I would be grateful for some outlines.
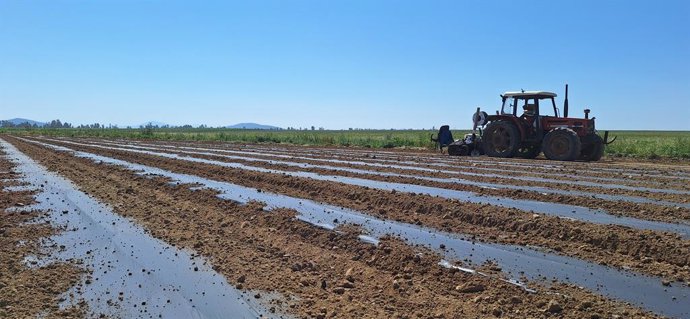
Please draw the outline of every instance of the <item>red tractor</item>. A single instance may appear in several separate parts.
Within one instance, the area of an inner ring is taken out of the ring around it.
[[[501,95],[503,104],[500,113],[497,110],[496,115],[489,115],[478,110],[473,119],[475,126],[485,126],[482,133],[481,141],[483,150],[488,156],[510,158],[508,157],[536,158],[542,151],[547,159],[566,161],[578,160],[589,161],[596,161],[601,158],[606,144],[610,144],[607,130],[604,139],[596,134],[594,118],[589,118],[589,109],[584,109],[584,118],[574,118],[568,117],[568,86],[566,85],[565,98],[562,117],[555,103],[556,94],[551,92],[535,91],[507,92]],[[553,115],[547,115],[542,112],[553,108]]]

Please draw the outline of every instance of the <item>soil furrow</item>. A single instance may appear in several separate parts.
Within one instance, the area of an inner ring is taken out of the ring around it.
[[[308,153],[276,152],[248,145],[242,148],[254,152],[269,152],[269,154],[290,154],[287,156],[302,156],[317,157],[328,160],[347,160],[354,157],[359,161],[364,161],[368,163],[389,164],[401,164],[421,167],[482,173],[490,172],[513,176],[525,176],[562,178],[567,175],[572,179],[590,180],[604,182],[611,182],[647,184],[651,187],[657,187],[661,185],[674,186],[671,188],[690,189],[686,180],[678,180],[665,175],[642,176],[630,175],[623,175],[619,173],[593,172],[585,170],[569,168],[563,168],[551,170],[543,169],[526,169],[509,165],[504,166],[498,165],[487,165],[483,160],[471,160],[474,158],[435,156],[429,154],[425,157],[409,157],[387,156],[383,157],[373,154],[369,154],[343,153],[333,150],[317,153],[318,155]]]
[[[610,195],[588,192],[577,194],[581,191],[560,191],[563,193],[551,193],[551,188],[532,191],[529,186],[523,186],[487,183],[483,184],[467,180],[460,180],[454,179],[444,174],[429,172],[412,176],[385,176],[383,175],[398,174],[405,175],[410,173],[393,169],[386,169],[365,167],[366,171],[359,172],[347,171],[347,169],[361,170],[361,166],[353,165],[343,166],[345,170],[338,167],[326,168],[307,167],[292,165],[285,165],[283,161],[278,161],[269,163],[255,161],[253,156],[243,159],[241,157],[229,158],[221,154],[215,155],[211,153],[198,153],[189,151],[154,148],[142,148],[146,150],[176,154],[233,163],[239,163],[271,169],[278,169],[288,171],[305,171],[323,174],[353,177],[362,177],[367,179],[427,186],[473,192],[478,194],[518,199],[525,199],[586,207],[597,210],[603,209],[608,213],[618,216],[627,216],[642,219],[674,223],[690,221],[690,208],[684,206],[689,204],[671,203],[657,204],[655,200],[639,196],[628,199],[624,197],[617,200],[604,199]],[[645,201],[650,202],[631,202],[632,200]],[[308,161],[304,163],[313,164]],[[429,178],[438,180],[428,180]]]
[[[452,165],[447,163],[402,161],[363,158],[347,159],[335,154],[316,155],[269,151],[260,148],[252,150],[248,147],[244,150],[229,148],[222,148],[200,145],[192,146],[188,144],[183,145],[160,142],[156,144],[146,143],[121,142],[106,140],[85,140],[79,139],[80,142],[98,143],[104,145],[126,145],[130,147],[176,147],[179,151],[200,152],[213,152],[228,155],[242,155],[271,160],[286,160],[320,164],[338,165],[347,167],[351,164],[365,165],[388,168],[399,168],[414,171],[442,171],[448,174],[469,175],[498,175],[506,177],[525,178],[540,178],[580,180],[605,184],[617,184],[636,187],[645,187],[658,189],[681,190],[690,190],[690,186],[687,182],[665,181],[657,181],[648,177],[639,179],[615,177],[599,177],[568,172],[552,173],[541,170],[522,170],[495,168],[481,167],[475,163],[468,165]]]
[[[156,142],[158,146],[164,145],[181,147],[202,148],[206,150],[239,152],[269,159],[273,159],[277,156],[292,158],[293,160],[304,159],[311,159],[317,161],[330,161],[331,164],[355,160],[373,165],[396,165],[420,169],[447,170],[459,173],[467,173],[485,175],[499,174],[504,177],[509,176],[520,178],[526,178],[535,177],[540,178],[547,177],[556,179],[579,180],[596,180],[597,177],[582,171],[562,169],[557,173],[551,173],[545,170],[533,169],[515,169],[496,167],[482,167],[483,161],[468,162],[460,158],[447,159],[434,157],[424,158],[417,158],[413,161],[403,158],[388,160],[373,155],[362,156],[362,154],[345,153],[350,155],[345,156],[340,152],[333,150],[331,152],[314,154],[297,150],[291,151],[273,151],[257,146],[234,147],[225,145],[220,146],[216,144],[203,145],[184,143]],[[642,187],[669,189],[690,190],[690,185],[685,181],[669,181],[665,175],[660,175],[661,180],[656,180],[650,176],[622,176],[617,173],[612,176],[598,177],[601,184],[617,184]],[[147,143],[141,143],[95,140],[85,140],[97,143],[124,143],[134,146],[151,146]]]
[[[21,178],[13,170],[14,164],[7,159],[4,152],[0,149],[0,229],[0,318],[73,318],[82,317],[87,307],[82,304],[64,308],[59,307],[64,295],[72,286],[78,283],[84,270],[78,267],[76,263],[68,263],[56,262],[40,266],[36,265],[32,257],[42,255],[44,248],[43,239],[60,231],[45,223],[33,223],[44,213],[37,211],[16,211],[21,208],[34,203],[32,191],[4,191],[4,187],[17,186],[21,183],[6,180]]]
[[[548,289],[539,288],[538,293],[529,293],[518,287],[497,280],[438,267],[439,257],[431,251],[411,247],[393,238],[384,238],[377,247],[358,240],[356,229],[344,228],[340,234],[315,227],[295,220],[291,211],[279,210],[266,214],[259,203],[241,206],[217,198],[212,191],[190,191],[185,185],[168,185],[165,180],[145,178],[125,169],[103,165],[13,140],[13,144],[46,166],[72,179],[84,190],[113,206],[116,211],[134,219],[150,230],[153,235],[180,246],[192,249],[209,258],[215,269],[226,275],[229,281],[245,289],[273,290],[295,297],[275,303],[275,307],[303,317],[399,317],[404,318],[427,317],[484,317],[488,316],[527,317],[554,315],[577,318],[594,313],[605,316],[620,314],[636,316],[649,315],[626,305],[609,301],[582,290],[561,284]]]
[[[324,146],[299,146],[283,144],[279,146],[272,144],[254,144],[228,143],[209,141],[182,142],[164,141],[168,143],[175,143],[193,145],[220,145],[231,148],[241,148],[246,147],[250,150],[260,149],[278,152],[287,152],[293,154],[320,154],[326,156],[333,154],[342,155],[349,157],[379,159],[390,159],[398,161],[408,159],[419,161],[439,162],[453,164],[460,162],[491,166],[522,167],[522,168],[559,171],[583,172],[589,174],[601,174],[613,177],[645,175],[663,179],[690,179],[690,169],[685,161],[647,161],[636,159],[610,158],[597,162],[571,162],[551,161],[539,158],[535,160],[515,158],[510,159],[483,157],[452,157],[436,152],[407,149],[402,148],[389,151],[377,150],[362,148],[348,148]],[[130,142],[134,140],[123,140]]]
[[[631,268],[650,274],[682,281],[688,281],[688,263],[690,243],[673,235],[614,226],[595,225],[588,223],[576,222],[487,205],[470,204],[434,197],[402,193],[394,193],[301,178],[223,168],[213,165],[195,163],[127,152],[98,149],[89,150],[95,153],[178,172],[191,174],[304,198],[327,201],[334,204],[367,212],[375,216],[428,226],[447,231],[476,235],[483,240],[511,244],[547,247],[566,255],[590,260],[622,268]]]
[[[433,177],[443,178],[456,177],[464,179],[470,182],[502,184],[508,184],[528,186],[558,189],[568,191],[581,191],[593,193],[604,192],[614,195],[633,196],[641,196],[652,199],[663,201],[668,201],[680,203],[686,203],[690,200],[687,191],[658,189],[654,188],[634,187],[623,185],[603,184],[575,181],[569,181],[565,179],[526,180],[518,179],[508,179],[504,176],[497,176],[496,174],[486,175],[481,174],[475,175],[454,176],[450,173],[439,172],[435,170],[431,170],[423,173]],[[379,167],[370,167],[369,170],[378,171],[388,171],[400,174],[410,174],[410,172],[403,169],[392,167],[385,168]],[[343,167],[357,168],[358,165],[339,165]],[[276,165],[280,165],[280,159],[274,159]],[[65,143],[81,143],[64,140],[61,141]],[[98,145],[98,147],[117,147],[113,146]],[[321,165],[311,161],[310,165]],[[199,155],[202,156],[215,156],[213,155]],[[225,158],[232,158],[226,155]],[[421,173],[414,173],[418,175]]]

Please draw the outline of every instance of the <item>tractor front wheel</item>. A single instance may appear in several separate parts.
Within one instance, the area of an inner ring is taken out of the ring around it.
[[[604,141],[599,135],[595,134],[590,134],[582,138],[582,149],[580,154],[579,159],[585,161],[596,161],[600,160],[603,155],[604,151]]]
[[[515,156],[521,143],[520,133],[517,127],[512,123],[505,121],[496,121],[489,124],[484,131],[482,141],[485,154],[491,157],[498,157],[509,158]]]
[[[581,146],[580,138],[578,137],[576,132],[567,128],[556,128],[546,135],[543,141],[542,147],[544,155],[550,160],[571,161],[577,159],[580,154]]]

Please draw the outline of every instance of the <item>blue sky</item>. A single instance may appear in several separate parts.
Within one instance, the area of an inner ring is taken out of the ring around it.
[[[564,83],[570,83],[571,115],[581,115],[584,108],[591,108],[599,129],[659,129],[690,130],[690,1],[242,1],[0,1],[0,119],[19,117],[41,120],[59,119],[75,123],[107,123],[133,125],[152,120],[175,124],[206,124],[215,126],[249,122],[298,127],[317,126],[331,129],[362,128],[428,128],[446,123],[455,128],[471,127],[471,115],[478,105],[490,113],[500,107],[499,93],[509,90],[546,90],[558,92],[561,104]]]

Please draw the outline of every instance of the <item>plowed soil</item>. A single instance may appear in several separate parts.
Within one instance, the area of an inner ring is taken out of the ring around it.
[[[530,282],[533,293],[500,279],[507,277],[496,265],[488,264],[479,267],[488,277],[440,267],[441,256],[428,248],[411,246],[396,237],[383,237],[377,246],[359,240],[361,230],[355,225],[343,225],[336,231],[320,228],[296,219],[296,211],[285,209],[264,210],[264,203],[254,202],[244,205],[221,199],[212,190],[194,190],[188,185],[174,185],[165,178],[145,176],[118,166],[103,164],[7,136],[1,136],[37,162],[71,180],[81,189],[147,229],[154,236],[174,245],[192,250],[207,258],[215,270],[225,276],[230,283],[259,299],[271,291],[284,297],[266,302],[274,313],[316,318],[421,318],[554,317],[573,318],[650,317],[655,315],[622,302],[608,299],[590,291],[559,282],[547,283]],[[556,253],[655,276],[674,285],[687,285],[690,280],[690,242],[676,234],[576,221],[486,204],[475,204],[425,195],[385,191],[333,182],[276,174],[249,171],[125,151],[41,140],[73,149],[168,170],[349,208],[374,216],[470,236],[478,241],[539,247]],[[290,171],[301,171],[471,191],[488,195],[575,204],[588,207],[600,207],[619,214],[644,219],[671,221],[689,220],[689,209],[593,199],[584,204],[582,197],[568,195],[546,196],[528,191],[480,188],[472,185],[439,183],[402,177],[392,177],[228,159],[214,155],[201,155],[170,148],[170,153]],[[681,195],[524,181],[528,185],[613,194],[624,194],[684,203],[688,199]],[[79,278],[79,272],[60,269],[58,277],[65,285],[53,290],[64,291]],[[624,184],[660,188],[662,177],[656,180],[641,177]],[[392,168],[366,169],[443,178],[448,176],[432,172],[413,172]],[[458,176],[462,178],[491,183],[524,183],[519,181],[496,178]],[[29,233],[39,239],[51,233],[34,230],[23,234],[14,232],[8,238],[18,240]],[[298,160],[304,163],[359,168],[363,166]],[[424,157],[429,155],[407,152],[391,153],[392,157]],[[684,169],[652,166],[654,170],[683,174]],[[564,172],[577,173],[581,163],[567,163]],[[202,146],[239,150],[247,147],[211,144]],[[7,200],[3,197],[0,205],[12,206],[19,193]],[[603,170],[595,174],[601,177],[613,177],[618,174]],[[56,301],[49,298],[39,308],[55,307]],[[351,160],[379,161],[370,154]],[[330,152],[346,154],[354,150],[325,149]],[[626,165],[598,167],[629,170]],[[487,168],[499,161],[486,158]],[[670,183],[666,189],[686,189]],[[31,194],[27,192],[21,200],[31,201]],[[253,146],[258,150],[268,150],[267,146]],[[22,228],[27,218],[16,221]],[[289,155],[291,149],[277,150]],[[266,154],[254,157],[270,159]],[[333,158],[322,154],[316,158]],[[159,143],[164,148],[172,143]],[[71,140],[91,143],[96,141]]]
[[[596,209],[603,209],[612,214],[656,221],[690,223],[690,207],[686,205],[663,205],[653,202],[658,199],[681,204],[687,204],[690,199],[689,194],[656,193],[643,190],[636,190],[601,188],[560,183],[534,182],[490,177],[459,175],[437,172],[424,172],[388,167],[375,167],[363,165],[319,161],[318,159],[334,159],[330,157],[312,156],[317,160],[273,158],[263,153],[246,157],[267,160],[289,161],[289,162],[368,170],[371,174],[356,173],[324,168],[307,168],[223,157],[223,155],[238,155],[230,154],[206,155],[198,153],[209,153],[209,151],[196,151],[185,149],[176,149],[169,147],[177,144],[162,144],[146,150],[220,161],[287,171],[303,171],[329,175],[360,177],[373,180],[411,184],[474,192],[484,195],[575,205]],[[643,174],[637,179],[626,178],[622,182],[602,181],[603,186],[610,187],[620,185],[635,187],[646,187],[655,189],[687,191],[686,187],[690,187],[690,181],[670,182],[662,178],[657,180]],[[549,194],[521,189],[504,189],[490,188],[473,185],[473,182],[543,187],[565,191],[565,194]],[[651,199],[650,203],[636,203],[623,200],[608,200],[591,197],[585,197],[567,194],[570,191],[581,191],[598,194],[633,196]],[[445,183],[407,177],[386,176],[376,175],[377,172],[440,178],[461,178],[469,181],[466,183]],[[533,172],[538,170],[523,170],[526,174],[519,175],[512,173],[506,175],[518,177],[545,177]],[[454,168],[425,166],[421,164],[408,167],[454,171]],[[371,162],[365,159],[353,158],[352,160],[376,164],[396,165],[396,162]],[[568,177],[548,176],[548,178],[563,182],[568,180]],[[482,174],[482,171],[473,171],[471,164],[469,169],[461,170],[475,174]],[[83,146],[56,143],[56,144],[78,149]],[[89,141],[95,145],[114,147],[114,144],[101,144]],[[83,150],[91,151],[99,149],[86,146]],[[578,176],[578,171],[562,173]],[[498,172],[489,172],[490,175]],[[219,147],[219,151],[225,150]],[[290,153],[280,153],[285,155]]]
[[[565,255],[591,260],[606,265],[611,265],[624,269],[633,269],[675,281],[690,282],[690,241],[682,239],[676,234],[634,229],[621,226],[603,225],[574,221],[512,209],[483,204],[475,204],[429,196],[406,193],[396,193],[349,185],[289,176],[247,171],[200,163],[165,158],[157,156],[62,143],[67,147],[137,163],[161,168],[175,172],[190,174],[283,194],[326,202],[363,211],[375,216],[475,236],[483,241],[544,247]]]
[[[84,305],[60,309],[59,304],[62,299],[62,295],[68,291],[70,287],[78,283],[80,276],[83,272],[77,265],[57,262],[40,267],[31,262],[26,262],[25,258],[41,254],[41,239],[49,236],[59,231],[44,223],[28,223],[38,217],[43,213],[34,211],[26,212],[17,212],[13,210],[29,205],[33,202],[32,192],[21,191],[17,192],[0,192],[0,318],[81,318],[85,312]],[[0,152],[0,189],[9,186],[16,186],[18,182],[6,182],[5,179],[13,179],[18,177],[12,170],[13,164],[4,158],[4,153]]]

